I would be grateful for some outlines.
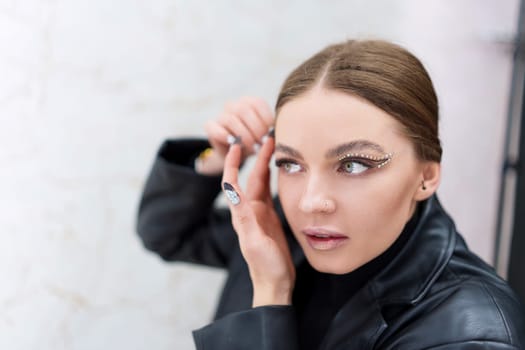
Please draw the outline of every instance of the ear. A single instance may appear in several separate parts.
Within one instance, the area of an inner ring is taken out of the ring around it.
[[[436,162],[425,162],[422,167],[422,169],[419,183],[415,193],[414,200],[419,201],[425,200],[431,196],[436,192],[438,187],[440,183],[441,173],[441,167],[440,163]]]

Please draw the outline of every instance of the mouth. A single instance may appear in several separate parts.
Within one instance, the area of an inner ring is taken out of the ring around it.
[[[319,227],[311,227],[302,230],[302,233],[305,234],[307,241],[311,248],[318,250],[327,251],[335,249],[345,243],[350,239],[347,235],[331,230]]]

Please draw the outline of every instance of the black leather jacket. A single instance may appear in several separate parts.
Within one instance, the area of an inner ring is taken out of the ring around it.
[[[470,251],[435,196],[422,203],[421,216],[414,232],[398,256],[346,302],[330,325],[320,349],[328,350],[403,349],[525,349],[525,329],[523,309],[516,296],[505,282],[495,274],[494,270]],[[214,322],[193,333],[197,349],[232,350],[236,349],[265,350],[298,350],[294,306],[267,306],[251,308],[252,288],[246,264],[240,252],[236,235],[232,228],[228,210],[214,208],[213,203],[220,189],[220,178],[197,175],[191,166],[194,155],[208,145],[205,141],[191,140],[167,141],[161,149],[145,186],[138,217],[138,232],[146,248],[158,253],[164,259],[190,262],[226,268],[229,272]],[[297,265],[305,257],[285,224],[294,261]]]

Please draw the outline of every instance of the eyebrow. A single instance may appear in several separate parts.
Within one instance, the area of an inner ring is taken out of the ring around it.
[[[304,160],[304,159],[300,152],[296,150],[291,147],[278,143],[275,146],[275,151],[278,151],[286,154],[292,157],[302,160]]]
[[[356,140],[336,146],[328,150],[325,154],[325,158],[334,158],[343,156],[349,153],[355,153],[360,152],[366,150],[372,150],[381,153],[386,153],[384,149],[379,145],[373,142],[366,140]],[[289,146],[278,143],[275,147],[275,151],[279,151],[295,158],[303,160],[304,159],[300,152]]]

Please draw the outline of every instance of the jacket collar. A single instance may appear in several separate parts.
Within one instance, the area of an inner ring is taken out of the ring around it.
[[[397,257],[370,282],[369,286],[379,304],[403,303],[414,304],[418,303],[425,295],[444,269],[453,253],[456,240],[456,232],[454,224],[442,207],[436,195],[421,203],[421,216],[412,235]]]

